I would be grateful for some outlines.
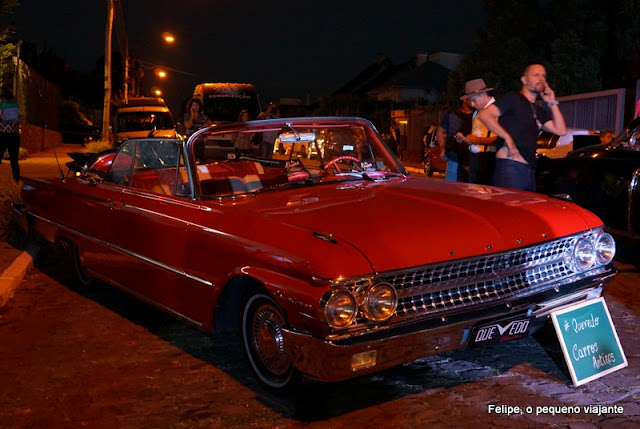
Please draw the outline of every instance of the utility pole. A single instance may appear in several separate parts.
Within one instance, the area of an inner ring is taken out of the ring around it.
[[[113,0],[118,8],[114,12],[116,22],[115,26],[118,40],[120,44],[120,50],[124,69],[123,92],[123,101],[126,105],[130,91],[134,94],[133,90],[134,86],[130,76],[132,67],[131,60],[129,53],[129,48],[128,37],[126,31],[122,5],[122,0]]]
[[[110,132],[109,128],[110,120],[111,83],[111,44],[113,24],[114,8],[114,0],[107,0],[107,20],[105,34],[105,50],[104,73],[104,102],[103,111],[102,134],[102,139],[106,141],[110,141]]]
[[[127,49],[124,54],[124,76],[123,91],[124,89],[123,99],[124,103],[127,103],[128,99],[129,88],[129,84],[128,84],[130,77],[129,78],[130,73],[129,71],[130,65],[128,53]]]

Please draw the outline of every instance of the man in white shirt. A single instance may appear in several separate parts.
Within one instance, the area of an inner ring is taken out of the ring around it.
[[[476,110],[473,115],[472,124],[472,132],[466,138],[466,143],[469,144],[470,156],[470,162],[469,183],[488,184],[492,184],[492,177],[495,164],[495,141],[497,136],[489,131],[482,121],[478,118],[478,114],[481,110],[494,103],[495,99],[487,93],[494,88],[488,88],[483,79],[475,79],[465,83],[465,93],[460,100],[469,100],[472,107]]]

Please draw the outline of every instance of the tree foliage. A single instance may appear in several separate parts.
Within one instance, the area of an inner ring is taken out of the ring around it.
[[[488,16],[487,24],[479,30],[471,50],[463,56],[459,69],[450,78],[448,91],[452,100],[460,92],[465,81],[480,77],[499,94],[521,88],[520,77],[527,64],[540,63],[546,67],[550,83],[559,96],[625,86],[640,76],[640,21],[638,15],[640,0],[484,0],[484,6]]]
[[[0,74],[0,84],[5,85],[7,80],[9,80],[11,75],[11,68],[4,66],[16,52],[16,45],[10,41],[15,30],[13,25],[7,22],[14,8],[19,4],[17,0],[0,0],[0,63],[2,66]]]

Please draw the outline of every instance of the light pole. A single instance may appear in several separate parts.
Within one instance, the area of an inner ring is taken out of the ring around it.
[[[104,101],[103,110],[102,133],[102,139],[106,141],[110,141],[110,129],[109,131],[110,115],[111,87],[111,42],[113,25],[114,5],[114,0],[107,0],[107,20],[105,34],[105,44],[104,79]]]

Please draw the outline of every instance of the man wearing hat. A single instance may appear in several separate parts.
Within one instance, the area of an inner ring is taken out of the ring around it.
[[[483,79],[474,79],[465,83],[465,94],[459,98],[462,100],[468,100],[475,111],[472,118],[472,132],[465,138],[469,145],[470,157],[469,166],[470,164],[469,182],[488,185],[492,184],[492,177],[495,164],[495,141],[497,136],[486,128],[486,127],[478,117],[478,113],[483,109],[495,102],[494,98],[487,93],[494,88],[488,88]]]
[[[566,125],[554,92],[547,83],[545,68],[539,64],[528,65],[521,77],[522,87],[520,92],[505,95],[479,112],[479,118],[489,130],[498,135],[495,170],[493,184],[497,186],[536,192],[535,170],[537,138],[541,129],[560,136],[566,134]]]

